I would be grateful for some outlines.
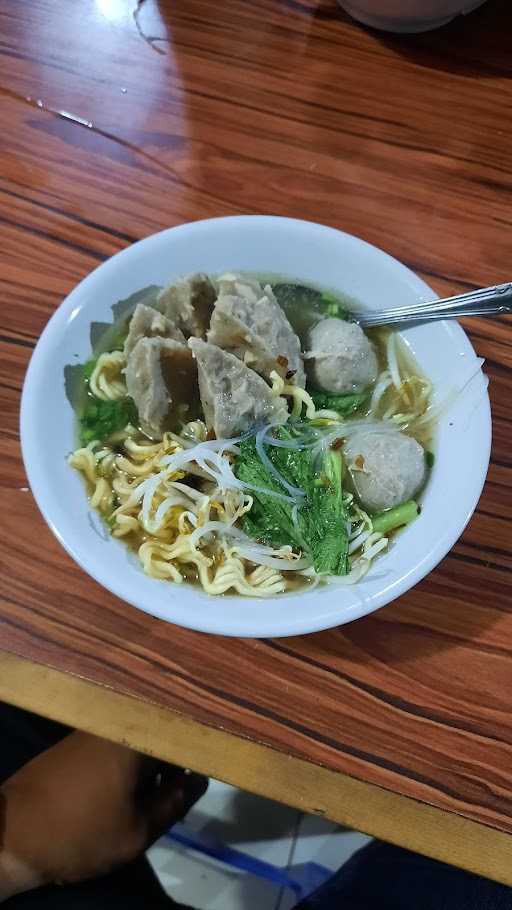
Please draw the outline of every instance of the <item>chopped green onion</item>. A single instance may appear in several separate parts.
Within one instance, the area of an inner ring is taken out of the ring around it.
[[[327,316],[334,317],[345,320],[348,316],[348,312],[345,305],[333,294],[328,292],[322,293],[320,304]]]

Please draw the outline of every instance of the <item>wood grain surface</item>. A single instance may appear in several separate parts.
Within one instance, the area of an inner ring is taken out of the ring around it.
[[[225,0],[220,4],[191,0],[4,1],[0,8],[0,402],[4,419],[0,480],[0,649],[137,698],[147,707],[147,748],[171,757],[182,753],[183,744],[161,743],[160,711],[233,734],[233,741],[269,745],[275,754],[338,773],[340,782],[351,777],[368,786],[368,801],[378,788],[440,809],[436,820],[461,815],[488,830],[512,833],[512,540],[511,321],[466,321],[476,352],[486,358],[493,412],[494,443],[489,476],[480,504],[460,542],[434,572],[412,591],[374,615],[343,628],[311,636],[275,641],[228,640],[194,633],[159,622],[118,601],[73,564],[46,527],[27,488],[18,443],[19,396],[31,351],[51,313],[74,284],[110,255],[151,232],[188,220],[232,213],[275,213],[320,221],[360,235],[408,263],[441,294],[512,279],[512,65],[510,55],[511,8],[508,0],[491,0],[477,12],[425,37],[399,38],[364,30],[339,12],[333,0]],[[374,824],[354,799],[349,823],[431,853],[418,810],[414,833],[399,811],[383,828],[383,804],[375,802]],[[237,771],[221,750],[210,768],[218,775],[286,800],[286,784],[277,792],[265,768]],[[0,684],[0,695],[44,711],[44,681],[28,674]],[[75,714],[53,707],[48,687],[48,711],[91,729],[96,688],[88,687]],[[471,868],[471,838],[456,848],[447,823],[440,855]],[[120,707],[111,734],[141,746],[126,717]],[[478,870],[512,883],[511,870],[484,862],[481,851]],[[333,789],[324,812],[342,821],[344,810]]]

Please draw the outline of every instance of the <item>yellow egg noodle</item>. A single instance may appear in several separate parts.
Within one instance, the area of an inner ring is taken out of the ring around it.
[[[123,352],[119,351],[114,351],[107,353],[101,354],[98,358],[95,368],[90,379],[90,388],[93,395],[101,400],[113,400],[120,399],[126,396],[127,392],[123,371],[126,365],[126,358]]]
[[[276,568],[263,565],[256,566],[239,554],[236,537],[216,535],[215,531],[229,530],[252,505],[252,497],[239,490],[201,492],[183,482],[189,477],[183,470],[168,471],[160,465],[162,457],[185,452],[193,439],[206,440],[206,426],[200,421],[195,421],[185,426],[182,438],[167,432],[161,442],[142,444],[134,440],[135,431],[128,430],[123,441],[117,440],[116,445],[122,452],[93,442],[70,455],[69,464],[83,473],[91,490],[90,504],[108,519],[112,535],[117,538],[144,537],[137,551],[144,570],[151,577],[181,582],[193,574],[207,593],[220,594],[230,590],[253,596],[266,596],[283,592],[287,585],[285,578]],[[288,547],[272,552],[276,561],[284,557],[288,563],[301,562]],[[204,527],[206,547],[200,537],[193,536]],[[218,527],[207,530],[212,523]]]
[[[168,471],[161,461],[207,440],[206,425],[198,419],[184,426],[181,434],[165,433],[161,442],[141,441],[135,428],[129,426],[114,439],[115,447],[94,442],[73,452],[69,460],[71,466],[82,472],[89,486],[91,507],[103,514],[108,521],[113,537],[136,541],[138,555],[145,573],[153,578],[168,579],[179,583],[193,576],[209,594],[221,594],[229,591],[261,597],[284,592],[290,585],[290,576],[277,568],[280,560],[286,561],[286,566],[301,565],[301,559],[288,546],[275,551],[254,545],[254,560],[243,556],[236,536],[232,536],[237,520],[252,508],[252,496],[240,489],[223,490],[215,485],[209,473],[189,462],[186,469]],[[402,379],[395,348],[389,346],[388,357],[393,367],[381,372],[373,390],[368,415],[404,424],[423,418],[429,406],[431,387],[425,379],[409,374]],[[360,551],[352,563],[352,571],[340,583],[351,583],[365,575],[373,558],[387,546],[388,538],[373,531],[371,518],[356,502],[352,493],[344,492],[344,502],[349,510],[351,524],[349,556]],[[312,396],[274,372],[271,376],[273,394],[290,400],[291,416],[334,425],[343,422],[338,412],[316,408]],[[127,395],[122,371],[126,361],[123,352],[115,351],[99,357],[89,383],[95,397],[111,400]],[[255,561],[266,556],[274,559],[271,565],[255,565]],[[191,478],[201,481],[204,491],[188,484]],[[221,456],[229,464],[234,455],[227,450]],[[306,579],[312,572],[307,568],[296,568]],[[207,529],[204,535],[197,535],[202,528]]]

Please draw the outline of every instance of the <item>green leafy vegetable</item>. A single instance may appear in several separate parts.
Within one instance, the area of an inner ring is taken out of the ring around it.
[[[98,345],[99,353],[106,351],[123,350],[126,339],[128,335],[129,325],[130,319],[125,317],[114,322],[112,326],[105,334],[102,338],[100,344]]]
[[[91,324],[91,345],[94,357],[97,357],[104,353],[110,352],[116,350],[123,350],[124,344],[128,334],[130,318],[133,313],[133,307],[129,312],[118,316],[113,323],[109,323],[95,322]],[[119,305],[115,305],[113,309]]]
[[[79,420],[80,432],[80,441],[82,445],[86,445],[94,440],[103,441],[107,439],[117,432],[124,429],[130,423],[137,425],[138,421],[137,409],[131,398],[104,401],[96,398],[89,397],[84,410]]]
[[[343,460],[339,452],[328,449],[324,456],[318,483],[309,481],[305,505],[299,512],[299,521],[302,527],[304,539],[308,542],[312,554],[315,571],[319,574],[345,575],[348,570],[347,559],[348,551],[347,519],[342,499]]]
[[[343,462],[339,452],[327,450],[316,465],[317,460],[311,449],[296,449],[280,448],[269,445],[265,450],[273,466],[288,483],[303,490],[306,494],[295,502],[279,499],[264,492],[250,491],[254,501],[251,510],[244,518],[244,531],[255,539],[275,547],[289,545],[310,555],[315,569],[319,574],[345,575],[348,571],[347,560],[348,551],[347,518],[342,499]],[[270,472],[259,457],[254,438],[242,441],[236,467],[236,475],[248,484],[285,495],[287,491]],[[281,428],[277,434],[280,439],[293,439],[289,429]]]
[[[363,393],[340,395],[320,392],[313,390],[308,390],[317,409],[326,409],[333,410],[344,416],[349,416],[361,407],[368,399],[368,393]]]
[[[435,459],[434,453],[428,450],[425,450],[425,461],[427,468],[431,469],[434,465]]]
[[[97,363],[97,358],[94,357],[88,360],[83,366],[83,377],[88,383],[91,378]]]
[[[410,500],[398,506],[379,513],[372,516],[373,531],[385,534],[397,528],[410,523],[419,515],[419,507],[415,501]]]
[[[323,316],[333,316],[343,319],[347,319],[348,311],[345,304],[341,299],[330,293],[324,293],[305,285],[286,283],[276,283],[271,286],[278,302],[288,319],[294,331],[303,339],[306,334]]]
[[[322,314],[320,307],[321,293],[318,291],[303,285],[282,283],[272,285],[275,296],[295,332],[302,338],[306,336],[307,332],[318,322]]]

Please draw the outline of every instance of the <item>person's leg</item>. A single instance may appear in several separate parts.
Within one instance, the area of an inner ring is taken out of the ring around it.
[[[412,910],[508,910],[512,910],[512,889],[444,864],[381,842],[373,842],[353,856],[323,887],[297,906],[296,910]]]
[[[6,704],[0,702],[0,785],[19,769],[43,751],[49,748],[59,741],[69,732],[68,728],[54,722]]]
[[[187,910],[171,900],[163,891],[147,860],[143,857],[106,876],[76,885],[70,886],[44,888],[12,898],[5,903],[5,910],[111,910],[118,907],[122,910]]]
[[[129,910],[188,910],[176,904],[165,894],[145,856],[104,877],[78,885],[46,888],[20,895],[2,904],[8,910],[87,910],[110,910],[118,907]],[[0,702],[0,785],[24,765],[39,754],[54,745],[70,732],[68,728],[61,725]]]

